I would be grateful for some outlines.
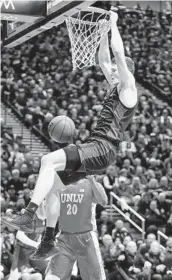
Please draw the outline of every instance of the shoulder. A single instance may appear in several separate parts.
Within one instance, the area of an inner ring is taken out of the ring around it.
[[[86,178],[79,180],[79,182],[77,184],[77,188],[82,188],[84,191],[85,192],[88,194],[88,193],[92,193],[92,186],[91,188],[92,185],[90,181]]]
[[[134,77],[132,73],[129,73],[129,74],[126,80],[121,82],[121,88],[125,90],[126,89],[137,92],[136,82]]]

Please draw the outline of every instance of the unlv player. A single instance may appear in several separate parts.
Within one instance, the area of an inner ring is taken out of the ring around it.
[[[55,195],[57,199],[57,203],[47,215],[47,224],[49,227],[46,232],[38,249],[35,253],[32,259],[36,260],[39,259],[44,259],[55,252],[53,242],[54,236],[50,234],[50,229],[51,231],[50,224],[55,227],[57,219],[57,215],[59,215],[59,225],[60,235],[58,239],[58,251],[52,258],[48,267],[45,280],[66,280],[70,278],[75,261],[79,262],[78,263],[82,279],[87,280],[106,280],[96,232],[96,224],[95,213],[96,203],[103,205],[107,205],[107,197],[103,187],[98,183],[97,183],[93,177],[89,176],[75,184],[65,187],[62,182],[59,176],[55,175],[55,180],[53,188],[49,195]],[[57,190],[57,186],[61,186],[61,190]],[[51,214],[53,212],[54,221]],[[56,213],[56,217],[55,219],[54,213]],[[48,239],[48,234],[50,238]]]

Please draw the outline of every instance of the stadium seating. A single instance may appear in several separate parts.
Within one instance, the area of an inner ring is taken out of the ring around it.
[[[97,208],[99,238],[106,271],[109,279],[121,279],[170,280],[172,264],[172,241],[170,237],[163,248],[157,240],[156,226],[152,230],[149,225],[160,226],[168,236],[172,236],[172,148],[172,109],[165,102],[156,98],[156,94],[167,101],[171,101],[172,82],[171,75],[172,66],[169,60],[171,53],[171,43],[172,38],[168,15],[164,14],[158,15],[149,10],[143,11],[138,8],[133,10],[122,9],[118,8],[120,29],[124,42],[126,54],[133,57],[136,63],[136,73],[138,81],[144,86],[137,84],[140,97],[140,102],[136,114],[122,143],[114,166],[110,166],[106,173],[97,178],[103,185],[110,200],[110,191],[122,198],[123,203],[113,202],[125,215],[129,215],[127,209],[128,204],[145,219],[147,236],[144,240],[132,240],[136,236],[124,227],[125,218],[122,222],[116,223],[101,209]],[[89,69],[72,72],[70,45],[66,28],[62,25],[44,33],[15,49],[3,50],[2,55],[2,101],[20,113],[20,118],[29,127],[34,127],[38,134],[41,133],[43,142],[48,137],[47,130],[48,124],[55,115],[68,115],[74,120],[77,130],[75,137],[75,143],[85,143],[96,124],[98,116],[102,107],[102,102],[107,90],[107,84],[98,65]],[[27,205],[38,174],[41,155],[33,157],[28,146],[24,146],[21,138],[14,135],[13,129],[6,124],[4,118],[2,122],[1,155],[2,162],[1,195],[1,208],[2,214],[10,214],[12,210],[19,211]],[[15,236],[14,232],[4,229],[2,235],[2,271],[1,279],[9,274]],[[139,221],[130,214],[131,219],[136,223]],[[51,149],[57,148],[50,142]],[[4,259],[7,252],[8,258]]]

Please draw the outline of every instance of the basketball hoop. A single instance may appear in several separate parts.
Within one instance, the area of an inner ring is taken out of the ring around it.
[[[105,10],[97,8],[91,7],[77,13],[76,17],[71,16],[66,19],[66,23],[69,34],[69,36],[71,43],[72,55],[73,71],[77,68],[81,69],[85,67],[92,66],[96,64],[95,57],[96,51],[99,45],[102,38],[107,34],[110,29],[110,19],[109,12]],[[101,24],[98,23],[101,19]]]

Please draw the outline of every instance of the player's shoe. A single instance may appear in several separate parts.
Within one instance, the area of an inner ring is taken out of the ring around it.
[[[12,217],[2,217],[2,223],[6,225],[8,227],[16,230],[20,230],[26,233],[31,233],[35,232],[36,228],[36,214],[34,218],[32,218],[28,213],[28,211],[25,211],[24,214],[16,214]]]
[[[59,250],[58,250],[56,242],[53,240],[45,241],[47,240],[42,239],[42,240],[38,248],[35,252],[31,257],[30,259],[33,260],[37,260],[46,259],[53,256],[53,255],[57,254]]]

